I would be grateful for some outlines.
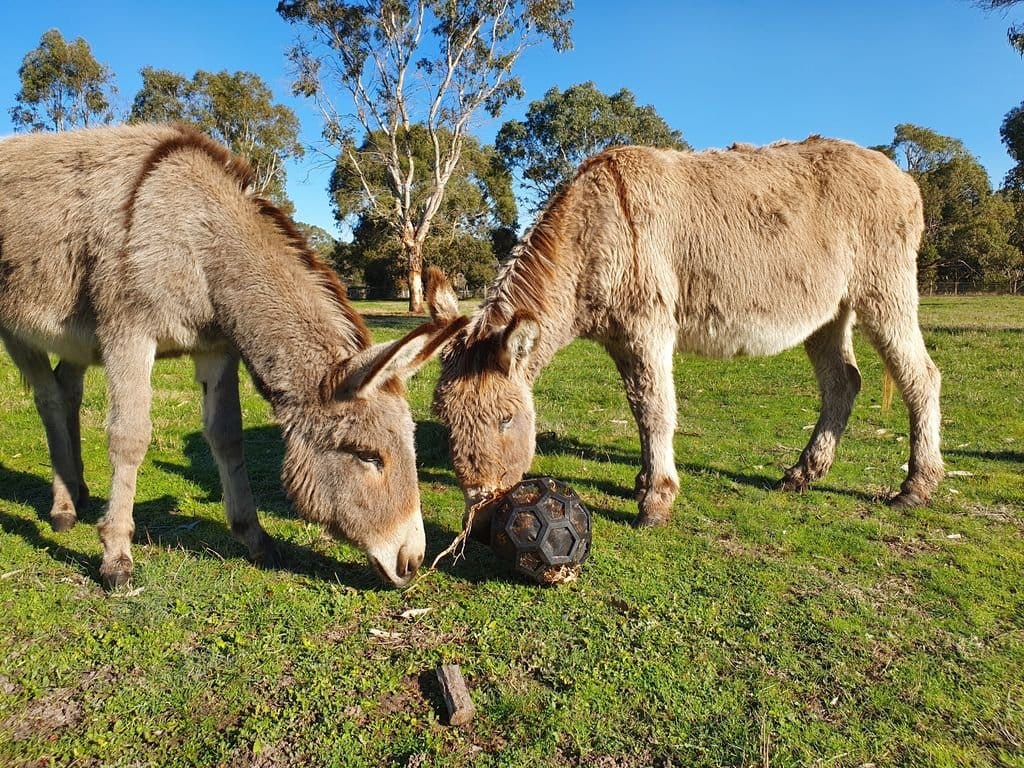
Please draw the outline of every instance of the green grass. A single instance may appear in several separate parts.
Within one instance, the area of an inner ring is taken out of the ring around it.
[[[928,346],[944,374],[943,427],[948,476],[929,509],[896,512],[878,501],[899,485],[908,453],[903,403],[881,412],[881,364],[861,339],[856,345],[865,384],[831,474],[805,495],[786,495],[771,488],[804,445],[818,408],[813,374],[800,349],[773,358],[718,362],[686,357],[677,359],[680,424],[675,447],[683,486],[669,527],[648,532],[630,529],[639,441],[614,367],[599,346],[579,341],[559,354],[537,383],[539,449],[533,472],[561,476],[577,489],[594,514],[594,548],[578,582],[549,590],[517,582],[479,545],[402,592],[378,588],[360,553],[296,519],[280,489],[281,435],[248,380],[243,389],[246,451],[263,522],[282,546],[287,569],[265,573],[250,566],[226,529],[215,468],[199,433],[199,403],[187,361],[160,361],[155,371],[154,439],[138,482],[135,591],[108,595],[98,586],[99,547],[94,526],[108,492],[102,371],[89,371],[83,423],[86,474],[96,499],[72,533],[56,535],[48,527],[49,469],[42,428],[10,362],[0,366],[0,765],[515,766],[1024,766],[1024,301],[1018,298],[926,299],[921,312]],[[411,382],[430,557],[448,544],[459,528],[463,502],[450,470],[444,436],[428,412],[437,364]],[[479,712],[465,728],[446,727],[433,670],[438,663],[460,663]],[[376,339],[395,338],[419,321],[367,302]],[[403,620],[406,608],[430,608],[426,615]]]

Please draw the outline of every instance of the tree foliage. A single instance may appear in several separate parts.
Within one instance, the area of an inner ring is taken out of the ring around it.
[[[1007,29],[1007,36],[1009,44],[1022,55],[1024,55],[1024,27],[1017,25],[1013,25]],[[993,11],[997,11],[1004,10],[1022,1],[1020,0],[977,0],[976,5],[984,10]]]
[[[285,161],[291,157],[302,157],[304,150],[298,139],[300,121],[290,108],[274,103],[272,92],[258,75],[248,72],[215,72],[197,71],[191,79],[174,72],[146,67],[141,70],[143,84],[133,100],[129,122],[158,122],[181,121],[192,123],[205,133],[229,146],[234,152],[247,158],[255,170],[258,192],[287,207]]]
[[[462,273],[469,287],[479,286],[493,278],[496,261],[508,255],[501,245],[515,239],[516,209],[510,174],[491,147],[483,147],[473,136],[466,136],[459,160],[450,177],[442,203],[434,218],[431,231],[423,245],[423,259],[453,274]],[[393,193],[385,164],[377,161],[373,148],[379,144],[381,137],[370,135],[355,152],[357,157],[366,152],[357,165],[346,155],[340,156],[329,184],[338,222],[352,224],[354,243],[347,249],[344,270],[350,274],[362,272],[361,279],[377,289],[392,285],[407,285],[407,275],[403,274],[400,243],[394,236],[391,220],[377,214],[394,206]],[[407,141],[412,152],[414,173],[429,176],[432,172],[433,151],[431,137],[425,126],[413,125]],[[411,205],[416,208],[426,205],[430,185],[414,178]]]
[[[556,87],[550,89],[541,100],[532,102],[524,121],[507,121],[498,132],[496,147],[510,168],[519,170],[526,186],[538,195],[541,203],[572,177],[577,167],[588,157],[612,145],[639,144],[680,149],[690,149],[679,130],[672,129],[652,106],[639,106],[632,91],[624,88],[609,96],[599,91],[594,82],[585,82],[561,91]]]
[[[994,194],[986,171],[960,140],[939,134],[927,128],[908,124],[897,125],[893,142],[883,149],[914,177],[920,188],[924,206],[925,231],[919,255],[919,280],[923,287],[933,287],[936,282],[1008,279],[1016,283],[1024,266],[1020,249],[1010,242],[1009,236],[1014,220],[1013,204],[1005,196]]]
[[[324,137],[360,176],[368,176],[371,165],[383,168],[390,195],[381,199],[367,180],[363,190],[375,221],[386,222],[402,251],[410,289],[410,309],[422,309],[422,251],[442,204],[448,183],[458,167],[472,117],[483,109],[496,118],[510,98],[522,96],[521,82],[512,72],[523,50],[547,39],[560,51],[570,46],[572,0],[364,0],[356,3],[337,0],[280,0],[277,10],[284,19],[305,26],[307,35],[289,54],[295,68],[294,92],[314,98],[324,117]],[[416,124],[426,130],[431,152],[428,173],[417,172]],[[340,97],[351,103],[347,108],[337,104]]]
[[[26,54],[18,71],[21,87],[15,98],[15,104],[9,111],[15,130],[47,131],[61,131],[111,122],[113,118],[111,100],[116,91],[113,72],[95,59],[87,42],[80,37],[68,43],[58,29],[51,29],[42,35],[39,46]]]

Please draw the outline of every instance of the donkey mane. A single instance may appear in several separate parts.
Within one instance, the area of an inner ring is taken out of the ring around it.
[[[514,247],[508,260],[502,265],[483,302],[467,328],[467,345],[473,345],[483,340],[497,328],[503,327],[517,310],[528,312],[538,317],[544,316],[548,311],[549,295],[545,288],[559,272],[559,259],[562,236],[562,222],[567,211],[566,198],[570,185],[566,184],[553,194],[537,217],[535,222]]]
[[[354,309],[348,300],[345,286],[334,271],[324,264],[310,248],[306,239],[298,230],[292,219],[271,202],[261,197],[255,197],[259,212],[273,221],[277,228],[300,258],[302,263],[314,276],[342,311],[351,328],[351,332],[357,342],[360,349],[368,348],[371,343],[371,337],[363,319]]]
[[[575,180],[601,165],[609,172],[623,213],[631,232],[634,259],[636,255],[637,232],[627,197],[627,189],[618,165],[616,147],[589,158],[581,164],[572,180],[564,184],[553,193],[537,217],[533,226],[526,232],[513,249],[509,258],[501,267],[467,332],[467,343],[473,345],[508,323],[517,310],[541,319],[556,309],[550,306],[552,293],[549,289],[554,279],[566,272],[561,256],[567,221],[574,207],[569,195],[575,191]]]
[[[146,179],[162,161],[177,152],[193,149],[206,154],[225,170],[227,174],[237,180],[240,190],[256,204],[259,214],[271,220],[290,247],[300,258],[301,262],[342,311],[349,327],[351,336],[358,349],[369,348],[371,337],[363,319],[353,308],[347,298],[346,288],[334,271],[321,262],[312,250],[289,216],[268,200],[250,193],[256,181],[256,176],[247,160],[234,154],[224,146],[191,126],[181,123],[176,123],[171,126],[177,133],[160,142],[145,159],[124,205],[126,242],[133,223],[135,204],[140,190]]]

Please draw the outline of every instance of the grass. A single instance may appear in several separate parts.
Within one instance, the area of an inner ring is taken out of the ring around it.
[[[96,524],[108,491],[102,371],[89,371],[83,421],[86,474],[96,499],[72,533],[56,535],[48,527],[49,469],[42,428],[10,362],[0,366],[0,765],[511,766],[1024,766],[1024,334],[1024,302],[1017,297],[926,299],[921,311],[928,345],[944,374],[943,427],[948,476],[929,509],[896,512],[878,501],[899,486],[908,452],[903,403],[883,414],[879,360],[859,339],[857,349],[865,384],[831,474],[805,495],[772,491],[784,468],[796,459],[816,418],[817,393],[810,367],[799,349],[774,358],[719,362],[681,356],[677,361],[680,424],[675,447],[683,486],[669,527],[651,532],[630,529],[639,441],[613,364],[597,345],[578,341],[558,355],[537,384],[539,452],[532,471],[565,478],[594,512],[594,549],[578,582],[549,590],[515,581],[478,545],[402,592],[378,588],[359,552],[296,520],[279,487],[281,443],[266,406],[246,380],[243,393],[246,451],[263,521],[283,548],[287,569],[265,573],[250,566],[226,530],[216,472],[199,432],[199,404],[187,361],[159,361],[155,371],[154,440],[138,480],[135,590],[108,595],[99,587]],[[411,383],[429,556],[448,545],[460,526],[463,502],[450,470],[444,436],[427,407],[438,367],[434,363]],[[461,664],[479,713],[467,727],[448,728],[432,671],[440,662]],[[394,338],[419,322],[382,304],[365,305],[375,338]],[[408,608],[430,608],[424,616],[401,618]]]

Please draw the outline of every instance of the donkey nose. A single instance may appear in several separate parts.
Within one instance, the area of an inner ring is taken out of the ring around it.
[[[405,586],[411,581],[424,559],[426,542],[421,512],[417,511],[409,520],[384,541],[378,545],[369,547],[367,553],[371,563],[383,579],[400,588]]]
[[[412,551],[408,546],[403,546],[399,553],[396,572],[399,577],[411,578],[418,570],[424,560],[424,556],[423,552]]]
[[[486,488],[479,486],[472,486],[464,489],[464,492],[466,507],[472,507],[491,495],[491,492]]]

